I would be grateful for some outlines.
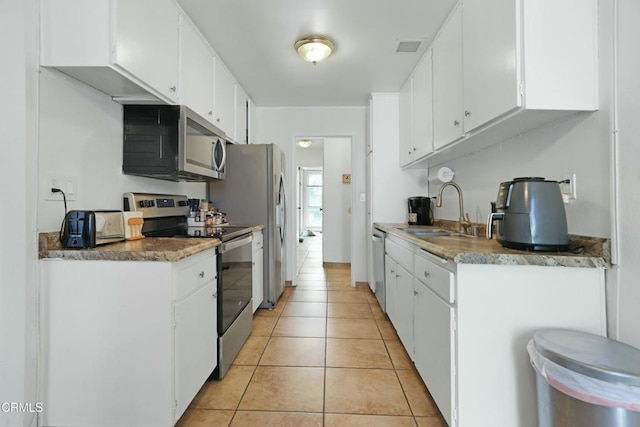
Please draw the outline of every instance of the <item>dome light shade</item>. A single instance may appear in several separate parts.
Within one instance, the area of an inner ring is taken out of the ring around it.
[[[335,44],[330,40],[326,38],[318,36],[313,36],[300,39],[294,45],[297,51],[303,59],[314,64],[327,58],[335,48]]]
[[[301,139],[297,141],[297,145],[301,147],[302,148],[306,148],[310,147],[313,143],[313,141],[309,139]]]

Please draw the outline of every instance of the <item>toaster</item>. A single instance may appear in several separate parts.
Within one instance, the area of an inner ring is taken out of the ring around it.
[[[124,216],[122,211],[92,211],[72,210],[67,213],[64,220],[61,237],[61,243],[64,248],[92,248],[98,245],[122,241],[125,240]]]

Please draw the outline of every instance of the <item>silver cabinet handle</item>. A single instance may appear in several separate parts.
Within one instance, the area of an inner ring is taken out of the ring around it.
[[[199,274],[200,279],[201,278],[204,278],[205,274],[204,270],[203,272],[202,270]]]
[[[218,296],[218,294],[217,293],[213,293],[212,296],[213,298],[217,298]]]
[[[465,117],[467,117],[471,116],[471,112],[467,110],[466,109],[464,113]]]
[[[414,289],[414,296],[417,296],[419,294],[417,290]]]
[[[459,126],[460,122],[458,120],[454,120],[453,124],[455,125],[453,126],[457,126],[455,127]]]
[[[176,86],[172,86],[171,88],[170,86],[170,91],[172,92],[176,92],[177,88]]]
[[[428,271],[424,271],[424,277],[427,278],[431,275],[429,273]]]
[[[208,114],[208,115],[212,116],[213,115],[213,111],[209,111]]]
[[[216,122],[220,122],[220,118],[216,118]]]
[[[414,152],[418,150],[417,149],[416,147],[413,147],[413,150]]]

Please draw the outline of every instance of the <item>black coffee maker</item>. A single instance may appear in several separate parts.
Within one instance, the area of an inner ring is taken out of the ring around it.
[[[410,197],[408,200],[408,225],[433,225],[434,219],[432,205],[432,198],[428,197]]]

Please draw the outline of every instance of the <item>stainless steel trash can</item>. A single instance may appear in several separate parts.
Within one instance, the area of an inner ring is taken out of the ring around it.
[[[563,329],[543,329],[535,332],[528,346],[532,365],[536,371],[536,381],[538,405],[538,426],[543,427],[640,427],[640,350],[622,343],[604,337],[582,332]]]

